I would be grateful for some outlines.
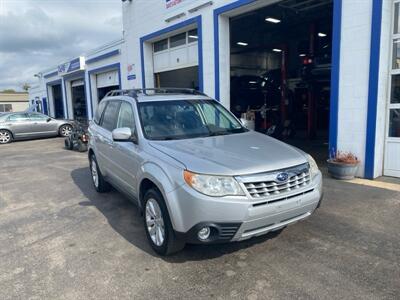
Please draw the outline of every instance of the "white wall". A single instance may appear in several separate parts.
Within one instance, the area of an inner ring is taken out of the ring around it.
[[[369,70],[371,29],[372,7],[372,0],[365,0],[361,1],[342,1],[342,22],[341,45],[339,87],[339,107],[338,132],[337,149],[343,151],[350,151],[356,154],[362,162],[358,170],[358,176],[363,177],[364,173],[367,116],[368,96]]]

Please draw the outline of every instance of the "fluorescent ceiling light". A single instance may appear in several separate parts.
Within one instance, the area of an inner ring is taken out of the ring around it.
[[[254,81],[249,81],[249,84],[256,84],[258,82]]]
[[[266,17],[265,20],[265,21],[276,24],[281,22],[281,20],[274,18],[270,17]]]
[[[277,52],[282,52],[282,50],[277,48],[273,48],[275,49],[272,49],[272,51]]]
[[[305,57],[307,55],[305,54],[299,54],[300,57]]]
[[[327,35],[327,34],[320,32],[318,34],[319,37],[326,37]]]
[[[189,35],[188,37],[194,39],[198,39],[198,36],[193,35]]]
[[[237,45],[244,46],[248,46],[248,43],[244,42],[237,42]]]

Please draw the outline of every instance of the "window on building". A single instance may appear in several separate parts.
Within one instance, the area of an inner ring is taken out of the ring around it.
[[[168,39],[165,39],[154,43],[154,52],[158,52],[163,51],[168,49]]]
[[[197,29],[193,29],[188,32],[188,43],[190,43],[197,42],[198,40],[198,33]]]
[[[170,48],[181,46],[186,44],[186,32],[170,37]]]
[[[12,110],[12,104],[0,104],[0,112],[11,112]]]

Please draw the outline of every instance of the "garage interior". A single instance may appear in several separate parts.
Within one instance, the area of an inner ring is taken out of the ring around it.
[[[80,122],[84,122],[87,121],[87,106],[85,92],[84,80],[76,80],[71,82],[72,103],[73,113],[74,119]]]
[[[53,104],[54,102],[54,116],[56,119],[60,119],[64,118],[64,111],[63,100],[61,84],[57,84],[52,86],[51,85]]]
[[[331,53],[332,45],[332,24],[333,4],[331,0],[285,0],[273,5],[230,18],[231,68],[231,111],[256,130],[286,141],[314,154],[318,158],[326,158],[328,150],[330,94]]]

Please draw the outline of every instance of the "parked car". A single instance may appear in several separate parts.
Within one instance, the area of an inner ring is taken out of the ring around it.
[[[67,137],[72,131],[71,121],[54,119],[44,114],[32,112],[33,113],[19,112],[14,113],[7,113],[0,115],[0,144],[4,144],[12,142],[13,140],[28,139],[43,137],[60,136]]]
[[[88,131],[87,133],[88,126],[87,122],[80,122],[76,121],[72,123],[72,130],[69,136],[65,137],[64,144],[65,142],[65,148],[69,150],[78,150],[79,152],[83,152],[87,151],[88,147]]]
[[[300,150],[268,136],[244,128],[238,119],[215,100],[194,90],[146,89],[144,90],[114,91],[102,100],[89,127],[89,150],[88,155],[93,183],[96,190],[101,193],[109,191],[111,185],[128,195],[140,208],[144,216],[144,226],[149,243],[158,254],[165,255],[178,251],[187,243],[205,244],[243,240],[278,230],[310,216],[319,205],[322,197],[322,177],[317,165],[312,157]]]

